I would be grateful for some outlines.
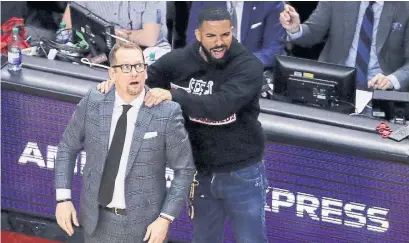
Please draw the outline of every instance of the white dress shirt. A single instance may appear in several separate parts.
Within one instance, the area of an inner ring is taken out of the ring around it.
[[[106,206],[109,207],[122,208],[122,209],[126,208],[125,201],[125,174],[134,131],[136,122],[138,115],[139,110],[144,100],[145,90],[143,90],[140,95],[133,100],[130,104],[132,106],[127,113],[127,126],[124,145],[119,167],[117,176],[115,182],[115,184],[112,201]],[[110,132],[109,143],[109,147],[110,147],[117,123],[122,113],[123,109],[122,105],[127,105],[119,95],[116,91],[114,106],[112,115]],[[71,189],[56,189],[56,196],[57,200],[67,199],[71,198]]]
[[[243,11],[244,1],[227,1],[227,10],[230,12],[232,5],[235,7],[237,19],[237,26],[234,26],[234,28],[237,28],[237,33],[236,40],[237,38],[238,42],[241,42],[241,26]]]
[[[376,51],[376,40],[377,30],[379,23],[380,17],[383,9],[384,1],[376,1],[372,6],[374,13],[374,27],[373,31],[371,48],[367,79],[370,80],[378,73],[384,73],[381,69],[378,61],[378,57]],[[355,67],[359,37],[362,23],[365,13],[366,9],[369,5],[369,1],[361,1],[360,6],[358,17],[356,25],[355,32],[352,44],[350,48],[348,57],[345,61],[345,66]],[[393,85],[396,90],[400,89],[400,84],[398,80],[393,74],[387,76]],[[288,32],[288,39],[293,40],[299,38],[303,33],[302,26],[300,26],[300,30],[296,33],[292,34]]]
[[[120,161],[117,177],[116,177],[112,200],[106,207],[113,208],[126,208],[125,201],[125,174],[127,166],[131,145],[133,139],[133,135],[138,115],[139,110],[144,100],[145,94],[145,90],[143,90],[139,96],[133,100],[130,104],[132,106],[127,113],[127,126],[124,145],[122,155]],[[112,117],[111,124],[109,142],[109,147],[110,147],[113,137],[117,123],[123,111],[123,105],[127,105],[119,95],[115,92],[115,100]]]

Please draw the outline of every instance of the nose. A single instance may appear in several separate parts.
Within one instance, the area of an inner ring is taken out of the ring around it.
[[[222,43],[224,43],[222,38],[221,37],[217,37],[216,42],[216,46],[220,46],[224,44]]]
[[[136,67],[131,67],[131,69],[130,73],[132,77],[136,77],[137,75]]]

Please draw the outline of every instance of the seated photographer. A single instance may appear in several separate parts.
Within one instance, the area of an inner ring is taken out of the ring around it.
[[[171,47],[166,38],[167,37],[166,14],[166,2],[160,1],[77,1],[75,2],[86,8],[93,13],[116,25],[116,35],[122,38],[132,41],[145,48],[143,52],[145,58],[149,56],[151,52],[155,52],[155,59],[159,58],[171,50]],[[63,21],[66,23],[68,28],[71,28],[71,21],[69,5],[68,5],[64,14]]]

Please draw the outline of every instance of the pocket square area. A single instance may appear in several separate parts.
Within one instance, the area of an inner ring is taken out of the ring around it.
[[[144,139],[147,139],[152,138],[157,136],[157,132],[148,132],[144,134]]]
[[[402,24],[398,22],[394,22],[392,25],[392,31],[400,30],[402,28]]]
[[[262,25],[262,22],[261,22],[251,25],[251,29],[253,29],[257,27]]]

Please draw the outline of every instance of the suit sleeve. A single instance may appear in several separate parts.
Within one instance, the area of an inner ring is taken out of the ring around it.
[[[258,57],[265,67],[275,67],[275,56],[284,54],[285,43],[286,39],[286,33],[279,20],[280,14],[284,9],[284,2],[267,2],[265,3],[273,7],[269,8],[268,15],[265,22],[264,31],[262,42],[262,48],[253,54]]]
[[[193,180],[193,176],[196,170],[194,164],[191,147],[187,132],[184,126],[184,121],[181,109],[178,104],[173,111],[167,125],[166,132],[166,152],[167,166],[174,171],[174,178],[171,184],[170,190],[168,191],[161,213],[174,217],[178,217],[186,201],[190,188],[190,186]]]
[[[404,46],[403,53],[405,61],[404,65],[391,74],[397,78],[399,82],[400,86],[400,90],[405,92],[409,91],[409,23],[407,23],[406,26],[404,40],[403,46]]]
[[[87,1],[75,1],[76,3],[86,8],[88,8],[88,4]]]
[[[55,167],[55,185],[56,189],[71,189],[72,181],[73,174],[77,156],[83,147],[82,144],[85,138],[85,125],[87,106],[91,90],[86,94],[86,95],[79,103],[66,128],[62,136],[62,139],[58,146],[58,150],[56,158]]]
[[[247,60],[242,61],[236,68],[235,66],[236,73],[231,75],[220,87],[218,91],[208,95],[199,95],[191,94],[182,89],[171,90],[172,100],[178,102],[181,106],[185,114],[191,117],[198,118],[205,118],[218,121],[225,119],[241,109],[252,100],[260,94],[263,82],[263,66],[258,59]]]
[[[186,36],[186,43],[188,44],[192,43],[195,39],[195,34],[194,34],[196,27],[197,29],[198,22],[197,17],[198,19],[198,14],[203,6],[204,6],[202,2],[198,1],[193,1],[190,8],[188,24]]]
[[[301,46],[311,46],[320,43],[329,30],[331,23],[333,3],[330,1],[319,1],[317,7],[310,16],[309,19],[302,24],[303,34],[298,38],[292,41],[292,42]]]

